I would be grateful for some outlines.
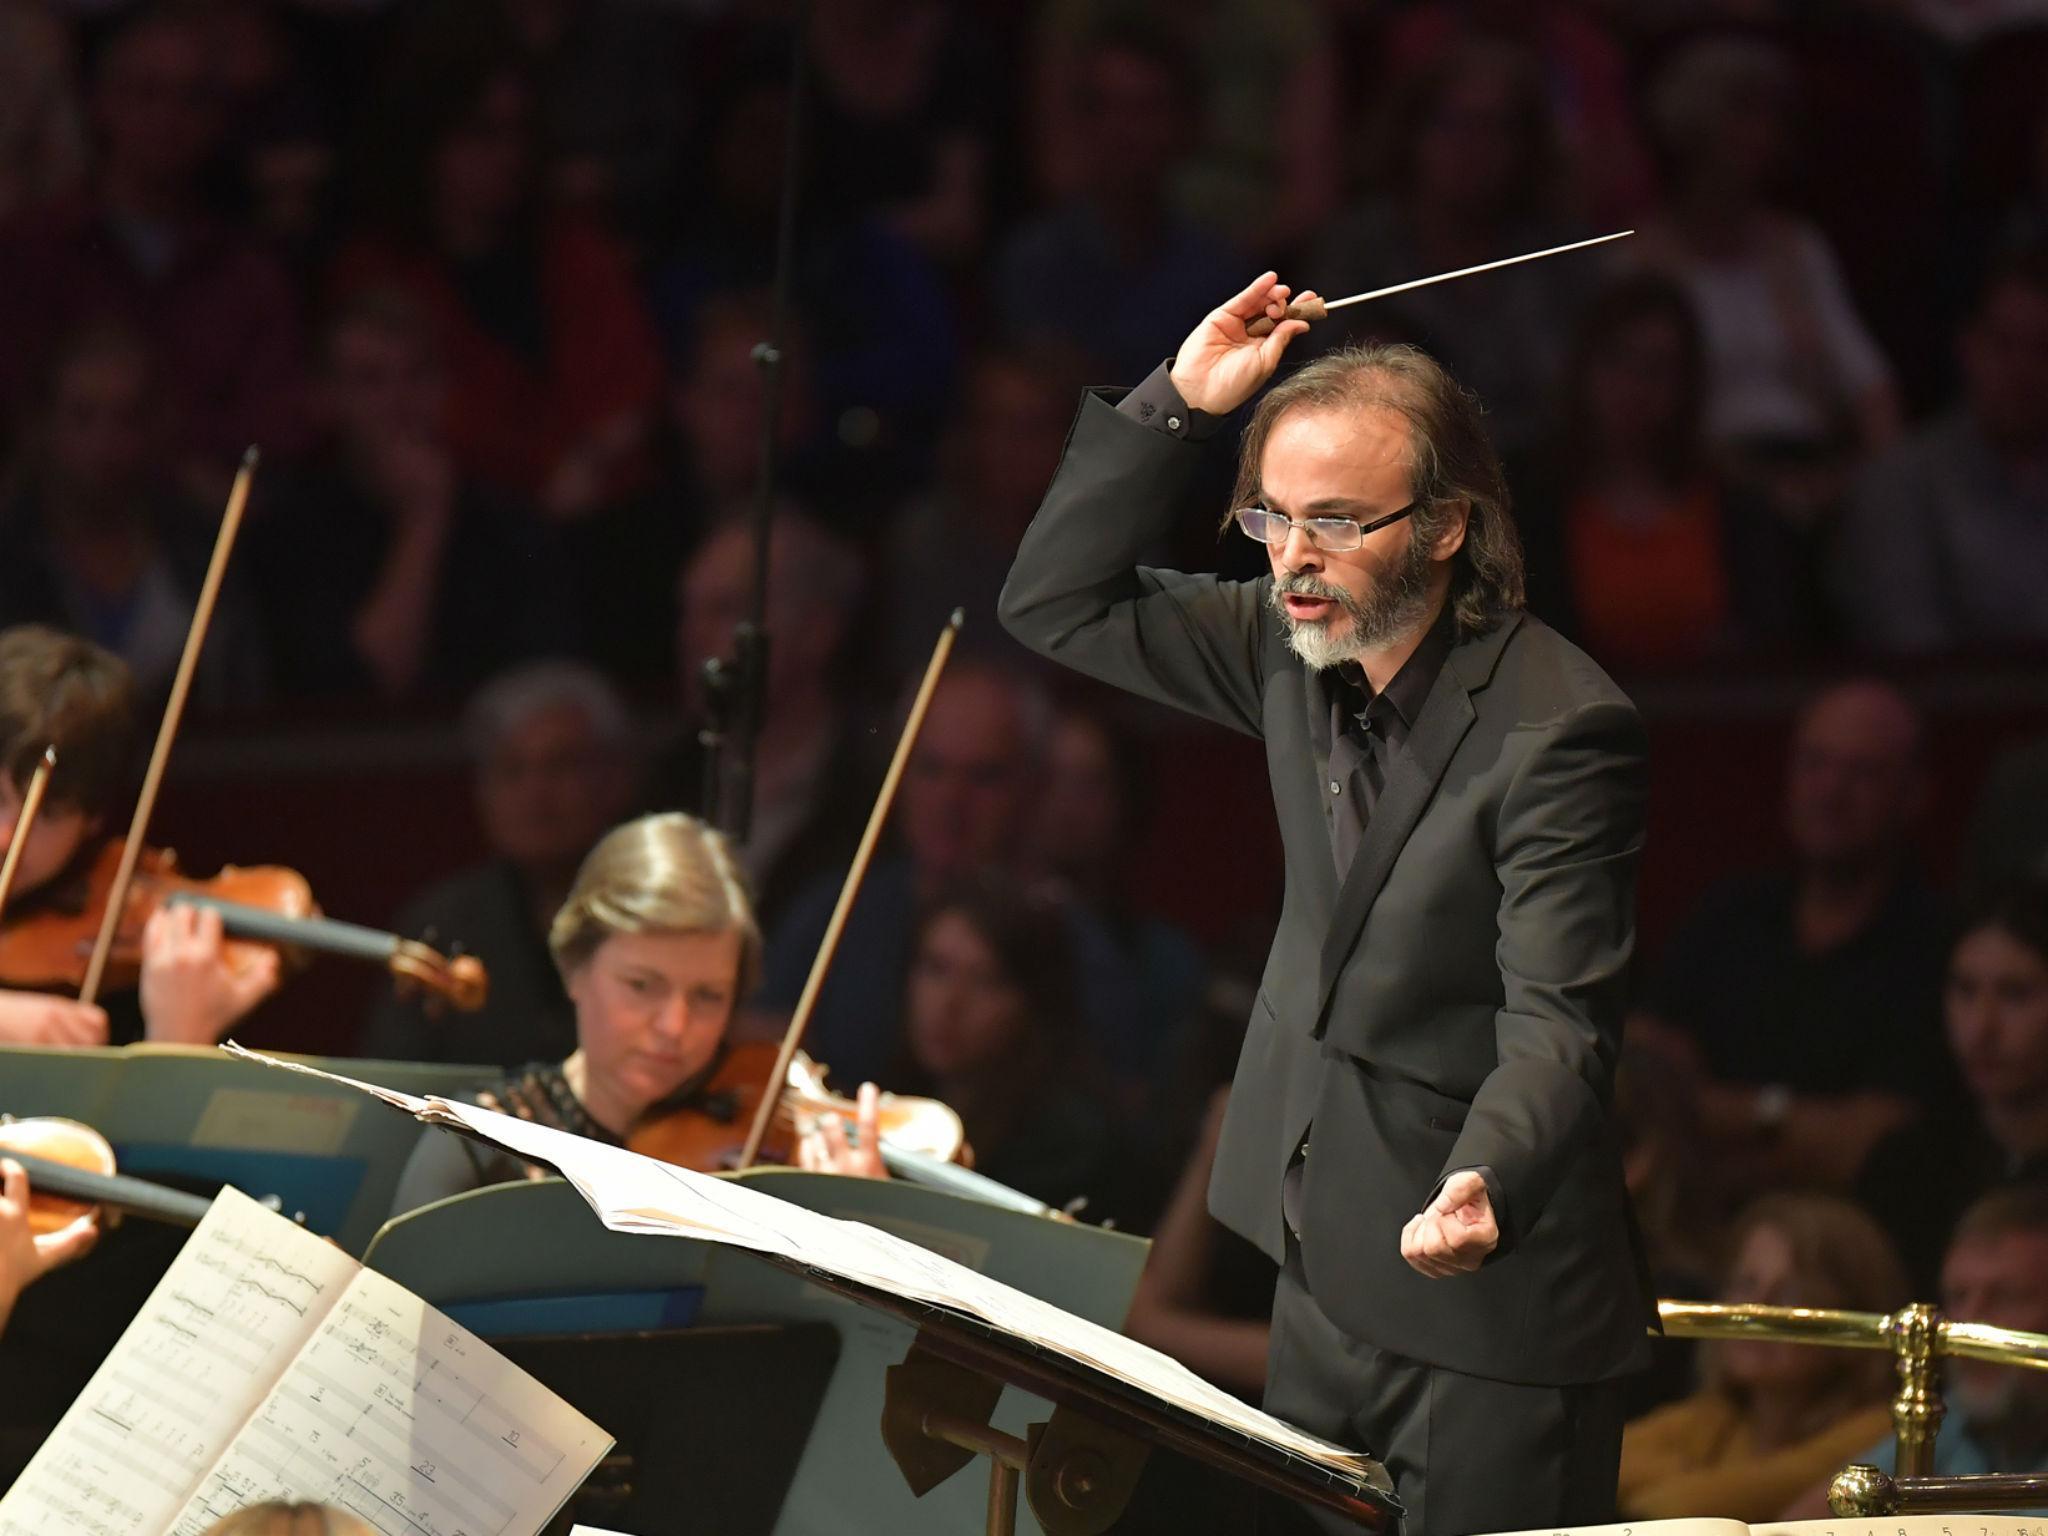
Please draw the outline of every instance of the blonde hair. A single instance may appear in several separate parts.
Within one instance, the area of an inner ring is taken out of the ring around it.
[[[372,1528],[346,1510],[326,1504],[273,1501],[245,1507],[207,1528],[203,1536],[375,1536]]]
[[[572,889],[550,925],[549,948],[565,980],[585,965],[606,940],[618,934],[737,932],[743,944],[737,993],[744,997],[758,977],[763,943],[746,885],[729,843],[719,832],[690,815],[674,812],[644,816],[610,831],[583,860]]]

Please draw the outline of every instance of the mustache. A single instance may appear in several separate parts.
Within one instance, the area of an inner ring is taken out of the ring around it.
[[[1349,592],[1330,583],[1308,571],[1302,571],[1274,577],[1275,595],[1311,597],[1344,603],[1352,596]]]

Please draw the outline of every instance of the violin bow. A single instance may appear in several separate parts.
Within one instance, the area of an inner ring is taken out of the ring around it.
[[[47,746],[30,780],[5,853],[4,861],[0,861],[0,916],[4,912],[20,862],[57,760],[55,748]]]
[[[145,776],[79,997],[81,1003],[94,1004],[126,902],[171,747],[178,730],[196,666],[212,616],[229,557],[242,520],[259,455],[254,445],[246,450],[236,474]]]
[[[766,1092],[762,1093],[735,1168],[743,1170],[753,1166],[777,1105],[781,1102],[791,1064],[805,1034],[847,918],[859,890],[931,700],[964,620],[964,611],[956,608],[939,636],[814,960],[782,1041]]]

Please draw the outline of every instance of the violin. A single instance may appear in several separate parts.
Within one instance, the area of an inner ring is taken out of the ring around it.
[[[730,1045],[713,1076],[680,1107],[653,1114],[627,1138],[631,1151],[701,1172],[725,1171],[737,1165],[747,1131],[766,1091],[779,1051],[775,1042],[749,1041]],[[881,1158],[892,1175],[1033,1215],[1057,1215],[1040,1201],[972,1171],[972,1154],[957,1112],[937,1100],[883,1093],[877,1105]],[[838,1116],[854,1122],[858,1105],[828,1088],[825,1070],[799,1049],[794,1053],[760,1155],[781,1164],[793,1162],[798,1116]]]
[[[222,951],[228,967],[244,972],[262,947],[277,949],[289,970],[305,965],[309,951],[327,952],[384,966],[400,984],[464,1012],[481,1008],[487,992],[486,969],[474,956],[447,957],[421,943],[321,916],[304,875],[283,866],[223,867],[213,878],[197,879],[178,871],[174,852],[145,847],[138,859],[109,954],[106,986],[133,986],[140,978],[143,927],[161,905],[188,905],[217,911],[228,936]],[[125,849],[122,839],[108,839],[81,873],[82,899],[21,912],[0,926],[0,985],[35,990],[79,989],[83,981]]]
[[[117,1173],[113,1148],[99,1132],[81,1122],[57,1117],[14,1118],[0,1114],[0,1154],[22,1165],[30,1181],[30,1229],[38,1237],[96,1221],[103,1211],[124,1212],[173,1225],[195,1228],[211,1206],[211,1200]]]

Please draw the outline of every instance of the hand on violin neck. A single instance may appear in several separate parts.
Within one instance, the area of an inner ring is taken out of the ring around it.
[[[147,1039],[158,1042],[209,1045],[216,1043],[233,1024],[276,989],[279,978],[279,958],[275,950],[253,947],[232,958],[225,948],[221,918],[215,911],[182,904],[165,904],[152,914],[144,929],[140,992]]]
[[[75,1048],[106,1045],[108,1038],[108,1019],[101,1007],[47,994],[0,989],[0,1043]]]
[[[800,1111],[797,1116],[797,1165],[808,1171],[836,1173],[883,1180],[890,1176],[882,1157],[879,1124],[879,1089],[870,1081],[859,1088],[854,1135],[849,1137],[844,1119],[837,1114]]]
[[[0,1329],[4,1326],[21,1291],[46,1273],[83,1255],[97,1238],[97,1227],[89,1222],[72,1223],[56,1232],[38,1236],[32,1232],[29,1213],[29,1181],[20,1163],[0,1157]]]

